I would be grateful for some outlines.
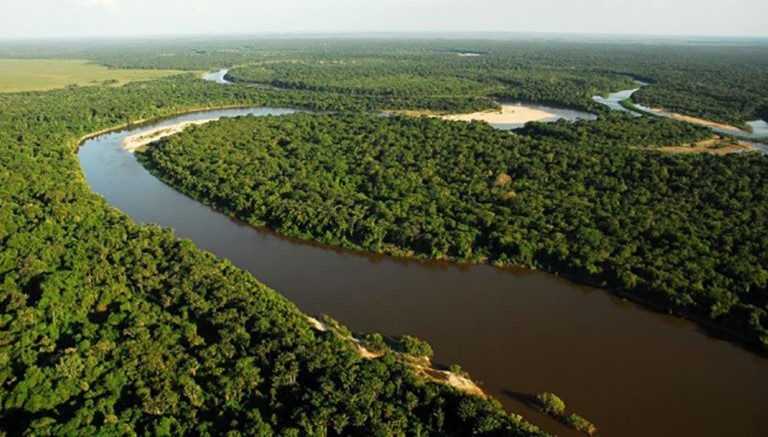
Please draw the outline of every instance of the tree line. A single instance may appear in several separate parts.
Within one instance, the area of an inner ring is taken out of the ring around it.
[[[62,57],[92,60],[111,67],[173,69],[200,71],[237,66],[247,66],[232,73],[231,78],[273,83],[280,86],[308,89],[322,88],[370,94],[384,92],[392,94],[446,95],[446,90],[454,97],[475,93],[474,97],[487,96],[502,99],[521,99],[598,112],[603,109],[590,101],[591,94],[601,94],[632,87],[631,77],[651,83],[632,97],[636,102],[745,128],[748,120],[768,117],[768,46],[759,43],[655,42],[536,41],[452,40],[404,40],[370,39],[358,40],[233,38],[228,40],[190,39],[184,41],[162,40],[122,42],[116,51],[114,43],[68,43],[51,47],[51,43],[0,43],[0,55],[4,57]],[[459,57],[462,52],[477,53],[477,57]],[[493,107],[493,102],[484,101],[486,109]],[[464,111],[469,107],[453,106]]]

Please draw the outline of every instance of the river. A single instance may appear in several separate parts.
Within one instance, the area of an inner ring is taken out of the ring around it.
[[[749,141],[764,153],[768,153],[768,145],[753,141],[768,138],[768,122],[763,120],[754,120],[746,123],[751,127],[752,133],[736,128],[729,129],[716,127],[710,128],[715,132],[739,137]],[[529,103],[518,102],[514,104],[532,109],[539,110],[553,114],[553,116],[539,121],[546,122],[551,122],[563,119],[568,121],[589,120],[595,120],[597,116],[588,112],[558,107]],[[592,97],[593,101],[604,105],[613,110],[626,112],[639,117],[642,113],[628,109],[621,105],[621,102],[628,99],[642,87],[650,85],[646,82],[635,80],[637,88],[622,90],[610,94],[606,97],[598,95]],[[205,74],[202,79],[222,84],[230,85],[234,83],[225,79],[229,69],[223,69]],[[634,103],[635,107],[642,111],[665,117],[673,117],[672,113],[644,106]],[[523,127],[525,123],[489,123],[494,127],[504,130],[511,130]],[[275,90],[281,89],[268,84],[258,83],[250,83],[245,86]]]
[[[233,85],[234,83],[226,79],[226,76],[229,70],[230,69],[224,68],[217,71],[207,73],[202,76],[203,80],[210,81],[220,84],[229,85]],[[242,85],[250,87],[271,90],[281,90],[281,88],[275,87],[271,85],[264,83],[250,83],[246,84],[242,84]]]
[[[536,120],[542,122],[552,122],[560,120],[574,121],[583,120],[595,120],[597,116],[588,112],[565,108],[526,102],[504,102],[503,105],[511,105],[533,110],[545,112],[552,115],[544,119]],[[229,70],[225,68],[217,71],[208,73],[203,76],[203,80],[212,81],[220,84],[229,85],[235,84],[225,78]],[[511,130],[518,129],[524,126],[526,122],[491,122],[490,125],[501,130]],[[265,89],[279,90],[280,89],[264,83],[249,83],[247,86]]]
[[[633,94],[641,88],[638,88],[623,90],[609,94],[607,97],[597,95],[592,97],[592,100],[596,102],[604,105],[610,108],[610,109],[629,113],[638,117],[643,115],[639,113],[628,109],[621,105],[621,102],[625,100],[630,99]],[[643,86],[640,83],[638,85]]]
[[[735,345],[704,335],[693,323],[644,309],[604,292],[537,271],[409,260],[350,252],[292,240],[237,222],[181,194],[153,177],[120,144],[125,136],[181,121],[247,114],[278,115],[294,112],[288,109],[255,108],[250,110],[218,110],[180,116],[153,125],[102,135],[84,142],[79,154],[82,169],[91,188],[136,221],[174,228],[178,236],[189,238],[201,248],[228,259],[294,301],[305,313],[331,315],[355,331],[374,331],[389,335],[409,333],[428,340],[436,349],[435,363],[459,363],[510,411],[519,413],[545,430],[562,435],[575,435],[571,431],[525,405],[530,395],[548,390],[562,395],[571,409],[594,421],[604,436],[679,436],[768,435],[768,416],[763,405],[768,391],[768,361]]]
[[[736,128],[710,127],[714,132],[741,138],[756,147],[759,152],[764,154],[768,154],[768,144],[755,141],[768,138],[768,122],[759,119],[747,122],[752,130],[751,132],[746,131]],[[648,83],[636,81],[639,87],[627,90],[623,90],[609,94],[607,97],[599,96],[593,96],[593,101],[607,106],[613,110],[617,110],[630,113],[638,117],[643,113],[630,110],[622,106],[621,102],[628,99],[643,86],[649,85]],[[664,117],[675,118],[673,113],[633,103],[634,106],[640,111],[653,114]]]

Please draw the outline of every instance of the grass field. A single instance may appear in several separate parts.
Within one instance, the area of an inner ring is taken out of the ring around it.
[[[43,59],[38,60],[0,59],[0,92],[39,91],[65,87],[74,84],[82,86],[105,84],[114,85],[120,85],[131,81],[151,79],[181,73],[173,70],[133,70],[111,69],[81,60],[65,60]]]

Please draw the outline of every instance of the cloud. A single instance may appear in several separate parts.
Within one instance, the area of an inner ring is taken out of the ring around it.
[[[97,7],[110,8],[117,8],[119,5],[119,0],[71,0],[71,2],[81,6]]]
[[[307,0],[0,0],[0,37],[115,36],[125,35],[254,33],[267,32],[350,32],[370,30],[403,32],[414,31],[491,31],[658,34],[767,36],[764,16],[768,15],[768,0],[528,0]]]

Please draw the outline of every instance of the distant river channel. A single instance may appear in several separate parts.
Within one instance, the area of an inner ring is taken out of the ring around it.
[[[601,290],[584,286],[539,271],[409,260],[345,251],[281,237],[269,231],[247,226],[181,194],[149,174],[120,144],[126,136],[182,121],[244,115],[277,116],[294,112],[288,108],[219,110],[183,115],[154,124],[99,136],[85,141],[79,152],[80,165],[91,189],[136,221],[173,228],[178,236],[191,239],[197,246],[229,260],[295,302],[300,309],[309,314],[328,314],[356,332],[379,332],[385,335],[413,334],[428,341],[436,349],[435,364],[458,363],[510,412],[518,413],[552,434],[575,435],[572,431],[530,408],[527,400],[537,392],[552,391],[563,397],[569,408],[595,422],[602,436],[768,436],[768,360],[730,343],[710,337],[690,322],[644,309]]]

